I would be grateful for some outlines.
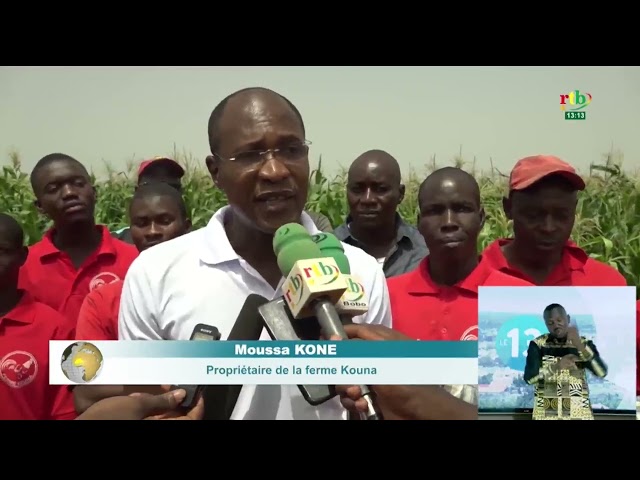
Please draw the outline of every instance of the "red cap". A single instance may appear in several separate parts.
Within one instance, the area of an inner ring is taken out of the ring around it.
[[[146,160],[142,162],[139,166],[138,173],[138,178],[151,164],[158,165],[163,165],[167,167],[177,178],[181,178],[185,173],[184,169],[174,160],[167,157],[155,157],[152,159]]]
[[[511,171],[509,183],[509,190],[514,191],[526,189],[543,178],[553,174],[560,174],[570,181],[577,190],[584,190],[585,186],[584,180],[580,177],[572,166],[557,157],[548,155],[537,155],[524,158],[519,160]]]

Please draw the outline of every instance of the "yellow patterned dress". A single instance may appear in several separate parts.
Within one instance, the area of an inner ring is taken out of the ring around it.
[[[593,420],[593,414],[589,394],[589,388],[586,377],[586,370],[590,371],[595,375],[602,378],[607,375],[607,366],[602,360],[593,342],[581,336],[581,341],[584,346],[584,351],[580,352],[575,346],[561,339],[556,339],[552,334],[543,334],[530,343],[528,350],[524,376],[524,380],[535,387],[533,415],[533,420]],[[575,355],[580,359],[576,363],[576,368],[555,371],[551,367],[558,363],[562,357],[570,354]]]

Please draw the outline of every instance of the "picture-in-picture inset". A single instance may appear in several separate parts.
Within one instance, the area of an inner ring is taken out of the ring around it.
[[[605,419],[614,415],[636,415],[636,287],[479,287],[479,414],[526,414],[535,420],[580,420]]]

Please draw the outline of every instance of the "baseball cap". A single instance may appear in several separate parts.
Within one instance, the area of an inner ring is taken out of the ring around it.
[[[571,165],[557,157],[549,155],[536,155],[523,158],[518,161],[511,172],[509,182],[509,191],[515,191],[522,190],[531,186],[545,177],[555,174],[561,175],[571,182],[574,187],[578,190],[584,190],[585,186],[585,182]]]
[[[169,169],[169,171],[173,174],[178,178],[182,178],[185,173],[184,169],[174,160],[170,158],[166,157],[156,157],[144,161],[139,165],[138,172],[138,178],[147,169],[152,165],[162,165]]]

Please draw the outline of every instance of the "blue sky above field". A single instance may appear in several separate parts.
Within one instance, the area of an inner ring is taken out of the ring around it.
[[[175,67],[0,67],[0,151],[5,164],[12,149],[19,151],[26,172],[46,153],[63,152],[74,156],[100,174],[105,161],[121,170],[130,161],[173,152],[174,147],[201,163],[208,152],[206,125],[210,112],[223,97],[238,89],[250,86],[267,86],[288,97],[298,106],[306,122],[314,164],[322,153],[323,165],[334,172],[368,149],[383,149],[397,157],[405,174],[411,166],[420,172],[435,154],[438,165],[448,164],[462,149],[462,157],[471,163],[475,156],[477,169],[488,171],[492,165],[506,173],[519,157],[542,152],[558,155],[585,171],[613,147],[624,154],[624,167],[631,170],[640,169],[640,143],[637,118],[640,113],[640,67],[629,67]],[[566,121],[560,107],[560,95],[576,90],[593,95],[585,120]]]

